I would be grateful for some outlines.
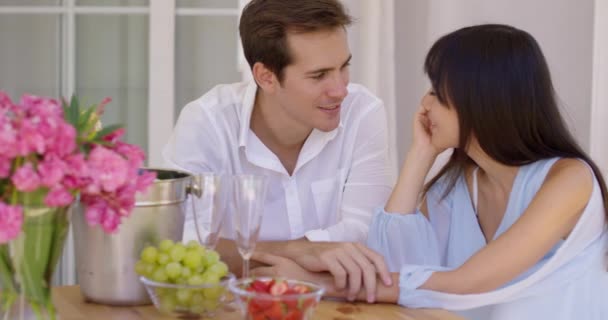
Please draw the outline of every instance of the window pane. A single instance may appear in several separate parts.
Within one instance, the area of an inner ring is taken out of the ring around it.
[[[61,4],[61,0],[0,0],[0,6],[50,6],[59,5]]]
[[[96,0],[76,0],[76,5],[79,6],[148,6],[148,0],[102,0],[104,1]]]
[[[176,81],[175,91],[176,97],[176,119],[185,104],[197,98],[216,85],[222,83],[228,83],[240,81],[241,77],[237,64],[237,17],[194,17],[184,16],[176,18],[176,51],[175,55]]]
[[[189,8],[193,7],[196,8],[238,8],[238,0],[177,0],[177,8],[184,8],[188,7]]]
[[[60,53],[61,47],[59,39],[61,19],[58,15],[0,15],[0,64],[0,90],[6,91],[14,100],[18,100],[23,93],[31,93],[37,95],[48,96],[56,98],[60,98]]]
[[[120,123],[127,128],[126,141],[141,146],[147,152],[147,116],[148,94],[148,16],[85,15],[76,17],[76,91],[84,103],[96,103],[107,97],[112,97],[112,102],[106,107],[102,122],[107,125]]]

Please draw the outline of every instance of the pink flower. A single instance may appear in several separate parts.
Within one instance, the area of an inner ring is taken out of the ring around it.
[[[63,179],[64,175],[67,170],[66,164],[61,160],[53,156],[49,156],[39,163],[37,168],[41,181],[42,185],[50,188],[55,186]]]
[[[106,209],[102,218],[101,225],[104,230],[108,233],[115,233],[118,231],[118,227],[120,223],[121,222],[120,217],[114,210],[110,208],[106,208]]]
[[[129,165],[131,168],[136,169],[140,168],[144,164],[145,154],[141,148],[135,145],[129,144],[119,141],[118,141],[114,150],[122,155],[128,159]]]
[[[51,207],[61,207],[66,206],[70,204],[75,200],[71,193],[61,186],[59,185],[54,187],[49,191],[44,200],[45,204]]]
[[[84,202],[86,205],[85,213],[87,222],[90,226],[94,226],[98,224],[103,228],[106,233],[114,233],[118,230],[118,226],[120,223],[120,217],[114,210],[107,206],[106,202],[100,199],[89,199],[87,199],[91,202],[85,201]]]
[[[123,216],[127,217],[135,206],[135,197],[137,192],[143,192],[155,180],[155,174],[151,172],[140,173],[140,168],[144,162],[145,155],[141,148],[121,141],[125,133],[125,129],[118,129],[103,137],[103,141],[96,140],[89,130],[91,125],[86,121],[98,119],[109,99],[104,99],[96,110],[84,111],[77,105],[70,105],[69,114],[79,114],[79,119],[66,119],[63,108],[56,100],[32,95],[24,95],[18,103],[14,103],[6,93],[0,91],[0,184],[2,188],[0,195],[0,242],[5,242],[17,236],[23,222],[23,215],[20,207],[6,205],[3,201],[12,195],[14,190],[24,193],[39,191],[45,191],[44,204],[51,207],[66,206],[74,202],[75,196],[79,195],[86,211],[86,217],[89,224],[98,225],[107,233],[116,232]],[[91,111],[94,115],[89,119],[82,118]],[[78,125],[69,122],[78,120]]]
[[[11,179],[18,191],[28,192],[36,190],[40,185],[40,179],[38,175],[33,168],[31,163],[28,162],[16,170]]]
[[[29,114],[38,116],[44,119],[63,119],[63,110],[57,100],[51,99],[41,97],[24,95],[21,100],[21,104],[25,106]]]
[[[28,94],[24,94],[21,98],[20,104],[25,111],[29,114],[46,118],[47,117],[63,117],[63,110],[55,99],[46,98]]]
[[[125,132],[125,129],[123,128],[119,128],[104,136],[103,139],[104,141],[112,143],[116,143],[120,141],[120,140],[123,136]]]
[[[0,90],[0,114],[4,111],[9,109],[11,108],[13,104],[11,99],[10,96],[3,91]]]
[[[5,178],[9,176],[11,167],[11,160],[0,155],[0,178]]]
[[[22,207],[17,206],[13,206],[0,202],[0,244],[5,243],[15,238],[19,235],[23,221]]]
[[[0,154],[6,157],[10,158],[14,158],[17,154],[17,133],[12,124],[8,119],[4,117],[1,110],[0,111],[0,129]]]
[[[120,155],[113,151],[101,146],[96,146],[89,156],[88,163],[90,171],[90,175],[94,180],[94,182],[100,186],[102,190],[109,192],[113,192],[126,182],[129,168],[126,160]]]
[[[38,123],[36,123],[36,119],[23,119],[20,124],[18,132],[19,137],[17,143],[18,154],[21,156],[26,156],[31,152],[42,154],[45,150],[45,139],[43,135],[38,131]]]
[[[144,172],[140,174],[137,179],[136,186],[136,190],[140,192],[144,192],[149,186],[153,184],[156,178],[156,173],[151,171],[142,171]]]
[[[73,126],[65,122],[58,123],[58,125],[51,140],[47,141],[48,146],[47,146],[49,153],[55,154],[62,157],[71,154],[76,148],[76,131]]]
[[[83,201],[86,207],[85,212],[86,219],[89,226],[94,226],[100,223],[102,215],[103,215],[103,206],[92,201],[87,203],[88,202]]]

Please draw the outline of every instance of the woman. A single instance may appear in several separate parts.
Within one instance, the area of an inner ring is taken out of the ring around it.
[[[597,167],[573,139],[560,116],[547,64],[537,43],[528,33],[506,25],[479,25],[458,30],[439,39],[430,49],[425,62],[425,70],[433,86],[424,97],[413,124],[413,143],[407,154],[398,182],[386,206],[374,216],[367,245],[384,256],[397,285],[387,286],[378,283],[376,294],[379,301],[395,302],[408,307],[425,307],[466,310],[463,314],[473,319],[608,319],[608,303],[604,301],[608,288],[605,255],[607,247],[606,216],[608,209],[606,185]],[[448,148],[455,148],[452,157],[442,170],[424,187],[423,181],[438,154]],[[292,261],[271,261],[290,265],[292,275],[323,282],[329,287],[330,295],[343,296],[345,291],[333,290],[329,277],[294,268]]]

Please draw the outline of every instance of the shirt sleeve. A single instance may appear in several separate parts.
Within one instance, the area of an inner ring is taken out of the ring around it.
[[[342,195],[342,199],[338,215],[340,219],[336,224],[324,229],[311,230],[305,233],[306,238],[311,241],[339,241],[364,242],[367,236],[374,208],[385,203],[391,191],[391,176],[388,147],[387,121],[383,104],[379,101],[369,111],[362,115],[356,135],[356,142],[353,151],[353,161],[348,171]]]
[[[215,172],[222,172],[220,157],[222,153],[221,149],[222,145],[217,138],[217,130],[215,130],[215,125],[208,115],[199,101],[193,101],[183,108],[169,140],[163,149],[162,155],[165,162],[166,167],[190,173]],[[182,241],[197,240],[197,235],[191,200],[189,196],[185,203],[185,220]],[[201,217],[202,220],[208,217]]]
[[[210,119],[210,115],[206,113],[200,101],[196,100],[186,105],[182,110],[169,140],[163,149],[162,154],[165,164],[167,167],[192,173],[211,172],[221,172],[221,163],[222,145],[218,138],[218,133],[215,127],[215,123]]]
[[[410,214],[388,213],[381,208],[378,208],[371,223],[367,244],[370,248],[383,255],[391,272],[398,272],[403,265],[408,264],[433,265],[439,265],[441,258],[436,233],[428,219],[419,211]]]

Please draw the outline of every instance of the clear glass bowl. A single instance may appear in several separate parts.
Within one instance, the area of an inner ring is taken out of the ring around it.
[[[161,313],[181,319],[197,319],[201,317],[209,318],[215,316],[215,312],[221,308],[227,301],[228,283],[235,280],[234,275],[230,274],[224,277],[216,284],[206,284],[196,285],[163,283],[157,282],[142,276],[140,280],[144,285],[154,305]]]
[[[261,277],[257,278],[251,278],[241,279],[229,282],[229,288],[244,318],[248,320],[261,319],[304,320],[311,319],[315,309],[325,290],[323,287],[313,283],[295,280],[276,278]],[[259,280],[267,282],[273,281],[284,281],[287,285],[287,287],[292,289],[296,286],[303,286],[310,290],[306,293],[296,293],[291,290],[287,293],[279,295],[258,292],[248,289],[255,280]]]

